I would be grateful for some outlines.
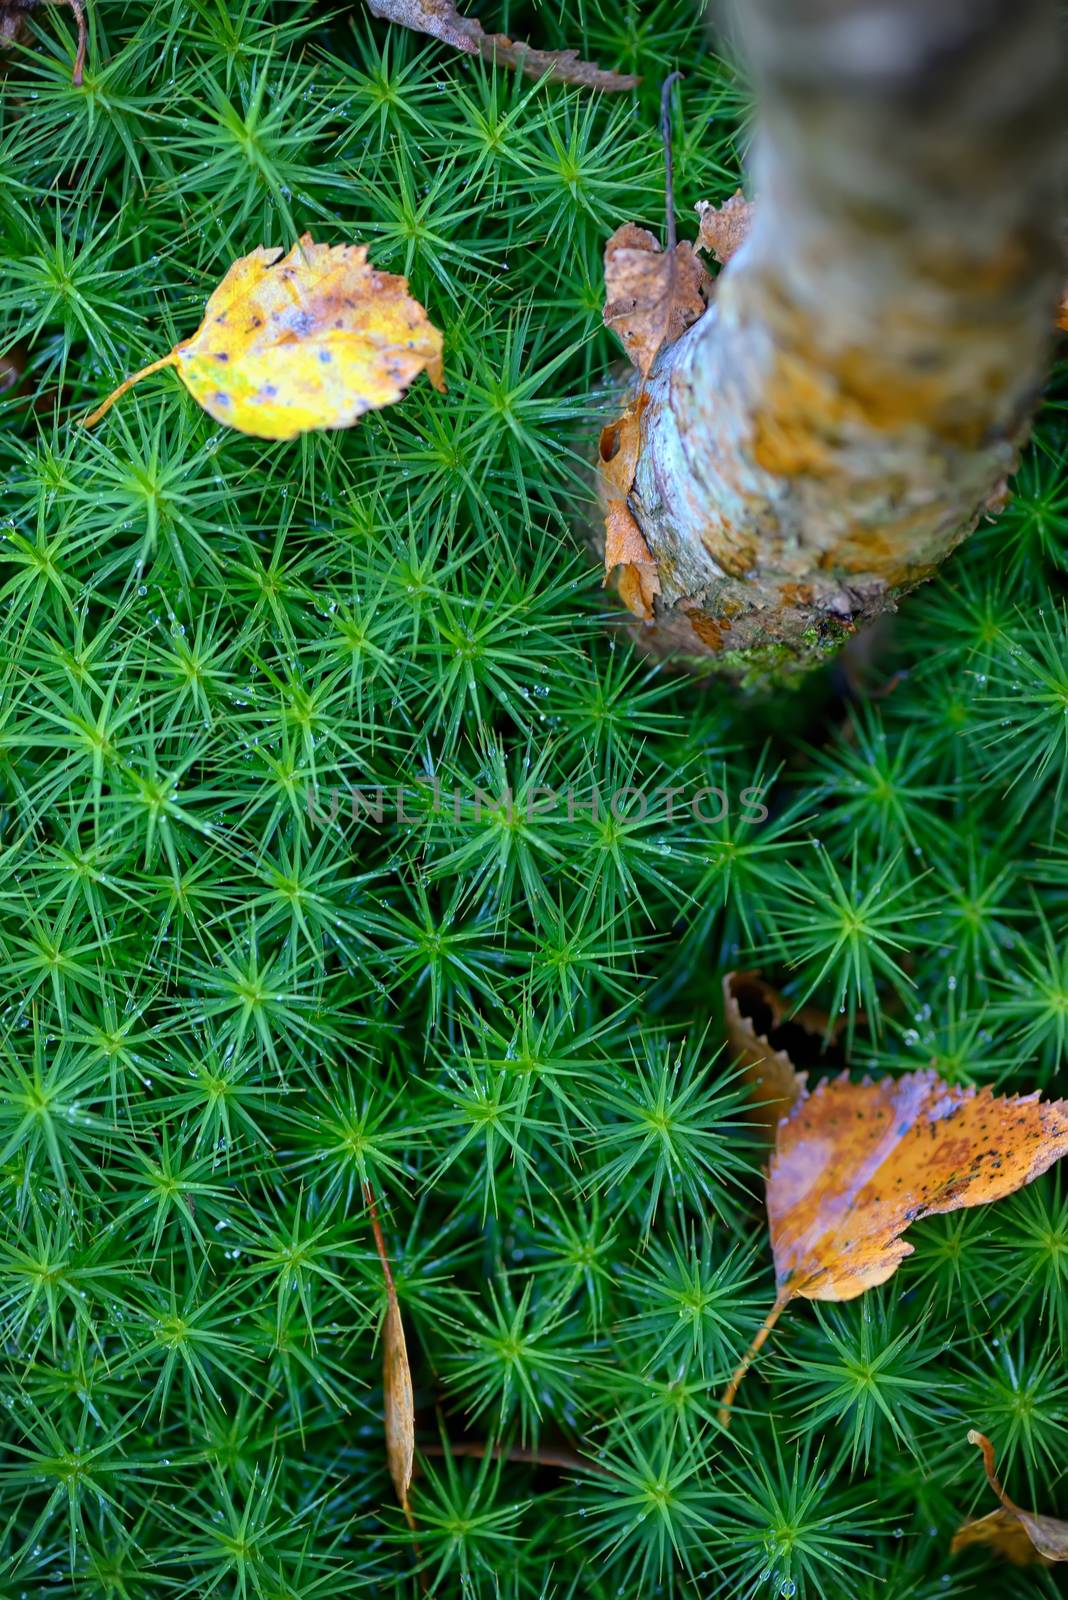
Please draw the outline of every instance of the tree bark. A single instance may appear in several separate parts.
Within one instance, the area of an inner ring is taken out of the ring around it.
[[[659,358],[650,375],[631,509],[657,563],[662,591],[644,637],[658,651],[699,657],[744,680],[777,677],[813,664],[930,574],[1004,492],[1044,380],[1061,277],[1060,55],[1055,0],[744,0],[741,32],[757,85],[761,117],[755,164],[756,221],[748,241],[720,276],[709,311]]]

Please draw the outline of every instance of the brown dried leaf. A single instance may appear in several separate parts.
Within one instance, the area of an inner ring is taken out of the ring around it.
[[[778,1029],[787,1017],[781,995],[756,972],[727,973],[723,980],[724,1013],[728,1044],[732,1058],[740,1063],[754,1103],[753,1114],[773,1140],[778,1121],[786,1115],[805,1090],[807,1071],[798,1071],[786,1050],[773,1048],[768,1035]],[[811,1035],[815,1052],[828,1030],[828,1019],[804,1006],[791,1019]]]
[[[409,1526],[414,1530],[415,1524],[408,1497],[414,1468],[415,1430],[414,1396],[402,1318],[373,1192],[368,1184],[364,1186],[364,1193],[368,1206],[376,1246],[382,1266],[387,1295],[387,1308],[383,1328],[383,1370],[384,1424],[388,1467],[395,1490]]]
[[[697,202],[696,208],[700,218],[699,247],[712,255],[721,266],[725,266],[746,240],[751,229],[755,208],[739,189],[727,202],[717,208],[706,201]]]
[[[1037,1093],[1022,1097],[997,1097],[989,1090],[950,1085],[930,1069],[878,1082],[851,1083],[847,1075],[822,1082],[779,1123],[767,1187],[767,1207],[778,1289],[776,1301],[723,1395],[719,1416],[724,1424],[740,1382],[786,1306],[796,1297],[844,1302],[889,1279],[913,1247],[900,1236],[917,1218],[996,1201],[1032,1182],[1068,1151],[1068,1101],[1041,1102]]]
[[[655,562],[635,520],[623,502],[613,500],[609,505],[606,523],[605,564],[607,573],[619,565],[635,564],[655,567]]]
[[[605,524],[605,583],[616,568],[620,568],[617,585],[620,598],[633,614],[644,620],[652,618],[654,597],[662,591],[655,560],[626,501],[632,486],[641,442],[641,416],[648,399],[644,392],[639,394],[621,416],[603,429],[600,438],[600,463],[604,486]]]
[[[621,416],[602,429],[599,441],[599,455],[601,472],[609,499],[625,499],[632,488],[641,444],[641,416],[647,402],[647,396],[642,392],[626,409]]]
[[[620,564],[617,587],[620,598],[633,614],[643,620],[650,620],[654,614],[654,599],[662,591],[657,567],[635,521],[626,507],[617,502],[610,506],[605,528],[609,539],[613,537],[613,517],[630,522],[632,531],[625,536],[632,547],[637,540],[648,559],[632,559]]]
[[[542,51],[502,35],[487,35],[476,18],[459,14],[451,0],[366,0],[373,15],[415,31],[427,34],[465,53],[479,55],[488,61],[517,68],[536,79],[546,76],[559,81],[609,92],[623,91],[634,87],[641,81],[637,76],[604,70],[593,63],[580,60],[575,51]]]
[[[997,1476],[994,1451],[990,1440],[978,1430],[969,1430],[968,1441],[981,1449],[988,1483],[1002,1503],[1000,1508],[980,1519],[969,1520],[956,1532],[950,1547],[953,1553],[975,1544],[987,1544],[1016,1566],[1025,1566],[1035,1564],[1048,1565],[1068,1559],[1068,1522],[1027,1511],[1017,1506],[1004,1491]]]
[[[1064,331],[1068,331],[1068,287],[1062,293],[1057,313],[1056,324],[1058,328]]]
[[[644,380],[660,350],[678,339],[705,311],[712,285],[710,277],[689,243],[678,243],[673,251],[662,252],[655,238],[649,231],[628,222],[616,230],[606,245],[604,258],[606,293],[603,321],[615,332]]]

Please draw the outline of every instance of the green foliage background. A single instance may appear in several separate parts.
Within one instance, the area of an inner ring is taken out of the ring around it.
[[[675,144],[680,231],[739,182],[745,98],[686,0],[480,8],[483,22],[643,74],[640,92],[611,99],[518,79],[371,20],[361,7],[262,0],[95,0],[85,87],[71,86],[71,18],[43,5],[0,82],[0,320],[27,374],[1,401],[0,985],[0,1592],[4,1595],[346,1597],[428,1591],[443,1596],[932,1596],[1053,1592],[1052,1578],[947,1555],[959,1519],[993,1505],[965,1431],[986,1430],[1018,1500],[1066,1511],[1068,1198],[1056,1172],[1001,1206],[916,1225],[914,1254],[887,1286],[843,1307],[794,1306],[746,1385],[729,1438],[715,1424],[715,1397],[774,1294],[755,1144],[721,1040],[720,976],[754,962],[844,1018],[854,1066],[896,1072],[932,1062],[951,1080],[1062,1090],[1068,1029],[1068,851],[1058,815],[1068,761],[1068,514],[1062,388],[1053,387],[1009,504],[906,607],[858,699],[837,668],[768,706],[657,671],[610,624],[613,612],[573,531],[590,515],[586,464],[616,352],[600,324],[602,243],[621,219],[663,224],[658,83],[680,65]],[[344,433],[269,446],[214,428],[169,373],[145,384],[89,435],[76,420],[121,378],[196,328],[205,296],[234,256],[308,230],[328,242],[367,241],[377,266],[404,273],[447,337],[448,399],[419,382],[403,404]],[[384,1296],[360,1186],[378,1191],[413,1356],[420,1432],[414,1540],[395,1506],[383,1456],[377,1334]],[[473,790],[647,792],[648,814],[475,811]],[[352,825],[346,793],[405,783],[407,821]],[[731,812],[706,826],[656,788],[724,786]],[[592,1455],[590,1470],[516,1460],[518,1448]],[[310,818],[306,796],[343,793],[335,824]],[[435,816],[421,772],[465,797]],[[767,792],[764,824],[738,798],[751,784]],[[503,1458],[449,1453],[490,1442]]]

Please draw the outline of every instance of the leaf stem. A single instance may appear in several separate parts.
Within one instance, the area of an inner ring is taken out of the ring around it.
[[[177,359],[177,350],[173,349],[169,354],[146,366],[128,378],[113,391],[104,402],[84,419],[83,426],[92,427],[102,418],[114,403],[119,398],[143,378],[166,367],[174,365]]]
[[[685,76],[681,71],[673,71],[664,81],[661,88],[660,109],[660,131],[664,149],[665,173],[666,251],[671,254],[674,250],[677,240],[673,184],[673,161],[670,96],[673,85]]]
[[[1006,1508],[1015,1512],[1017,1508],[1007,1495],[1001,1483],[996,1470],[996,1460],[993,1445],[987,1437],[977,1430],[971,1429],[967,1435],[968,1442],[978,1446],[982,1453],[984,1468],[989,1485],[998,1498]]]
[[[724,1429],[728,1428],[731,1420],[731,1408],[738,1390],[751,1365],[775,1326],[782,1312],[793,1298],[793,1293],[787,1286],[779,1290],[775,1301],[757,1332],[750,1346],[735,1370],[721,1398],[717,1419]]]
[[[391,1296],[395,1296],[395,1292],[390,1263],[381,1227],[374,1191],[370,1183],[364,1182],[362,1186],[365,1200],[367,1205],[375,1243],[383,1271],[387,1290]]]

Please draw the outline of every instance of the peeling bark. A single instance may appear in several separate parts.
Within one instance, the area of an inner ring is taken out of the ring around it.
[[[814,663],[924,579],[973,528],[1012,471],[1043,381],[1060,285],[1060,56],[1054,0],[746,0],[743,31],[761,97],[762,127],[755,169],[756,217],[748,239],[721,275],[711,308],[653,365],[630,509],[657,563],[662,591],[642,637],[658,651],[699,657],[744,680],[779,676]]]

